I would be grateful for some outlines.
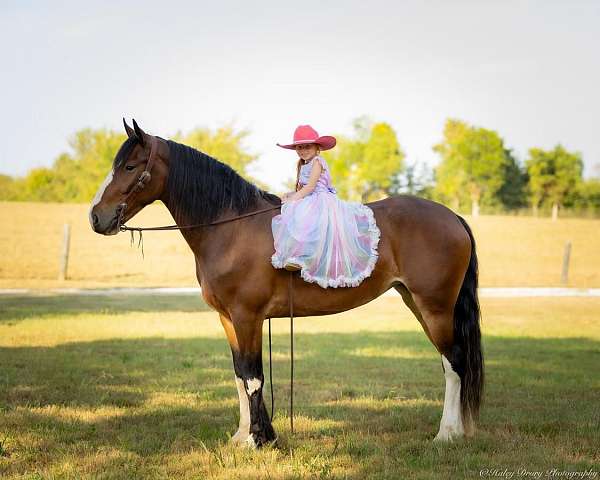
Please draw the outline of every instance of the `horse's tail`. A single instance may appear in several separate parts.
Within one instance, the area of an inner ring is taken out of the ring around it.
[[[471,239],[471,254],[468,267],[454,310],[454,344],[452,366],[457,372],[461,380],[461,386],[460,397],[463,420],[466,424],[477,418],[482,398],[484,379],[484,364],[481,343],[480,320],[480,310],[477,291],[478,285],[478,264],[475,241],[470,227],[462,217],[457,216]]]

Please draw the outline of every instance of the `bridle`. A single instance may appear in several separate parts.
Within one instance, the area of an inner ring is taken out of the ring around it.
[[[143,254],[143,248],[142,231],[151,231],[186,230],[217,225],[230,222],[277,209],[281,209],[281,205],[266,208],[229,218],[222,219],[207,223],[180,226],[176,224],[164,226],[152,227],[129,227],[121,223],[128,206],[127,201],[134,195],[142,191],[151,179],[151,172],[155,161],[158,148],[158,140],[155,136],[151,136],[151,145],[149,158],[145,168],[138,179],[124,199],[117,207],[118,211],[117,227],[119,231],[131,231],[131,242],[134,243],[134,232],[139,232],[139,237],[138,246],[141,246],[142,256]],[[289,282],[288,295],[290,314],[290,339],[291,357],[290,380],[290,409],[289,413],[290,419],[291,432],[294,433],[293,416],[293,407],[294,347],[293,338],[294,334],[293,291],[293,272],[289,271]],[[274,399],[272,375],[272,353],[271,330],[271,318],[268,318],[269,336],[269,367],[271,402],[271,421],[273,420],[274,412]]]
[[[121,203],[117,207],[117,212],[118,214],[117,225],[120,232],[129,227],[122,225],[122,220],[128,207],[127,201],[134,195],[142,191],[151,179],[151,172],[155,161],[158,148],[158,141],[155,136],[151,136],[150,144],[151,142],[150,154],[144,170],[140,175],[138,179]]]

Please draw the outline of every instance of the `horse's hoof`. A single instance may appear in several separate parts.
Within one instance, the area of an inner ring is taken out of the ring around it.
[[[253,434],[249,434],[247,438],[246,439],[245,444],[244,446],[250,449],[254,450],[260,447],[255,441]]]
[[[457,430],[444,429],[439,431],[433,441],[436,443],[441,443],[450,442],[464,437],[464,432]]]
[[[252,449],[259,449],[265,447],[273,446],[277,440],[277,436],[273,430],[261,432],[257,434],[256,433],[252,433],[247,437],[246,442],[247,446]]]
[[[249,435],[246,431],[246,433],[241,433],[239,429],[230,439],[231,444],[232,443],[239,444],[243,444],[246,442]]]

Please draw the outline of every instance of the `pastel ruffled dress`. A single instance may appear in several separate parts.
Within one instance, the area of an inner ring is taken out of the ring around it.
[[[275,251],[270,261],[275,268],[283,268],[286,263],[294,263],[302,266],[300,273],[304,281],[316,283],[323,288],[332,287],[356,287],[372,273],[378,257],[377,248],[380,236],[380,232],[371,209],[362,203],[344,201],[339,199],[332,185],[330,172],[326,162],[322,157],[317,156],[300,168],[299,182],[302,186],[307,184],[314,164],[319,161],[323,167],[315,190],[300,200],[282,204],[281,214],[272,218],[272,227]]]

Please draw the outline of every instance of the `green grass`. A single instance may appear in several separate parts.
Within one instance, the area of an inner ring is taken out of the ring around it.
[[[289,366],[287,320],[274,320],[274,370],[276,405],[275,427],[280,436],[280,446],[255,452],[237,449],[226,442],[236,428],[238,409],[229,349],[217,318],[195,297],[0,297],[0,478],[267,478],[479,478],[479,469],[578,470],[597,468],[600,419],[598,411],[600,344],[600,299],[490,300],[484,301],[484,344],[487,363],[487,391],[476,437],[446,445],[433,445],[442,409],[443,383],[439,357],[399,298],[384,298],[346,314],[296,320],[295,435],[290,434],[287,413]]]

